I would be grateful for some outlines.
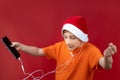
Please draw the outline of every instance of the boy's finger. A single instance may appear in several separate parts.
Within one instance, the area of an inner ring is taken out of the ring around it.
[[[112,44],[114,43],[109,43],[109,47],[116,53],[117,52],[117,48],[116,45]]]

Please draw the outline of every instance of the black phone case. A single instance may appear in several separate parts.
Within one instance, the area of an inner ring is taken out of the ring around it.
[[[19,52],[17,51],[15,47],[11,47],[12,43],[11,42],[8,38],[9,37],[5,36],[2,38],[2,41],[9,50],[14,56],[17,60],[20,56]]]

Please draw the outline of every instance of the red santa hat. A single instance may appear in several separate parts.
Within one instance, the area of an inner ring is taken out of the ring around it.
[[[73,17],[67,18],[64,22],[64,24],[62,30],[62,34],[63,36],[63,31],[66,30],[70,32],[76,36],[76,37],[85,42],[88,42],[88,38],[87,29],[87,25],[85,20],[86,19],[81,16],[71,16]]]

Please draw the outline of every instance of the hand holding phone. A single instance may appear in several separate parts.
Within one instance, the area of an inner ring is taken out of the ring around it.
[[[2,41],[9,50],[14,56],[17,60],[20,56],[19,52],[17,51],[15,47],[11,47],[12,43],[11,42],[8,38],[9,37],[5,36],[1,39]]]

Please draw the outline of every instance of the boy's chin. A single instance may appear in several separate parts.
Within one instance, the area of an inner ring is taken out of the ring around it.
[[[71,51],[75,49],[76,48],[67,48]]]

